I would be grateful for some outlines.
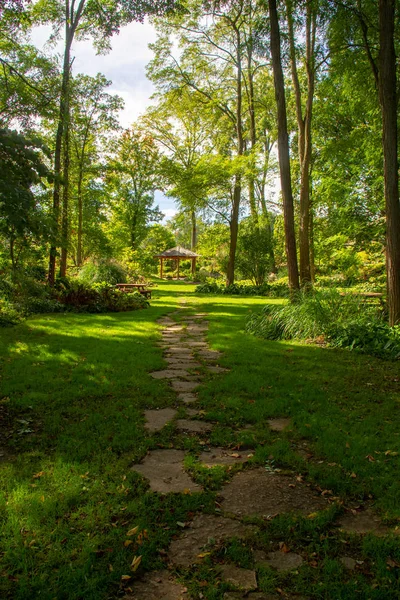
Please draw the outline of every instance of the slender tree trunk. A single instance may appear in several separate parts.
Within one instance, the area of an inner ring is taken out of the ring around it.
[[[64,55],[62,81],[59,112],[59,119],[57,128],[54,159],[54,170],[55,178],[53,192],[53,221],[54,225],[53,242],[50,249],[48,280],[50,285],[53,286],[55,281],[55,276],[57,249],[59,237],[60,201],[61,195],[62,153],[62,149],[66,116],[66,100],[69,83],[70,67],[70,52],[72,40],[70,37],[70,30],[67,18],[66,22],[65,33],[66,38]]]
[[[60,272],[60,277],[65,277],[67,270],[68,239],[69,227],[68,219],[69,199],[69,167],[70,159],[69,136],[70,121],[69,106],[69,84],[66,91],[65,106],[64,139],[64,145],[63,149],[64,153],[63,170],[63,192],[62,196],[63,200],[62,212],[61,235],[61,249]]]
[[[310,212],[309,234],[310,238],[310,267],[311,283],[315,285],[315,257],[314,234],[314,211],[311,205]]]
[[[229,259],[227,271],[227,286],[234,284],[234,271],[236,251],[237,246],[238,230],[239,214],[241,195],[241,185],[240,176],[236,176],[235,185],[233,193],[233,198],[232,213],[230,223],[230,238]]]
[[[310,248],[310,173],[312,146],[311,128],[313,103],[315,84],[315,69],[314,60],[315,48],[316,16],[310,1],[307,4],[306,13],[306,59],[305,63],[307,75],[307,98],[305,111],[303,116],[300,82],[298,76],[296,60],[295,41],[291,0],[286,0],[286,7],[288,27],[292,80],[295,93],[297,123],[298,127],[300,178],[300,215],[299,238],[300,264],[300,282],[302,286],[311,283]]]
[[[249,182],[249,201],[251,214],[254,220],[257,222],[258,216],[258,212],[256,203],[255,188],[255,163],[254,154],[256,143],[256,121],[255,112],[254,89],[254,83],[252,69],[252,47],[248,45],[247,52],[247,65],[248,87],[249,120],[250,124],[251,159],[251,171]]]
[[[383,123],[383,140],[386,222],[386,252],[387,274],[387,287],[389,314],[389,324],[392,326],[400,322],[400,209],[399,196],[398,163],[397,114],[396,69],[396,59],[394,41],[395,7],[395,0],[379,0],[380,51],[379,60],[379,91]]]
[[[274,76],[275,92],[275,96],[277,105],[278,121],[278,148],[283,205],[286,253],[288,265],[289,286],[292,291],[299,289],[299,277],[296,248],[293,199],[291,181],[289,147],[285,93],[281,56],[279,23],[276,4],[276,0],[269,0],[269,7],[271,34],[270,43]]]
[[[78,220],[77,243],[77,265],[79,268],[82,264],[82,240],[83,218],[83,210],[82,187],[82,180],[83,176],[82,171],[82,165],[80,165],[80,169],[79,174],[77,187],[78,213]]]
[[[195,210],[191,210],[191,222],[192,226],[191,231],[191,249],[194,253],[196,251],[197,243],[197,225],[196,214]]]
[[[230,243],[229,260],[227,272],[227,285],[231,285],[234,283],[236,250],[237,244],[238,230],[239,214],[241,198],[241,179],[240,175],[236,175],[230,224]],[[236,89],[237,95],[236,118],[237,148],[237,155],[242,157],[244,149],[242,118],[242,73],[241,40],[239,31],[235,26],[236,38],[236,46],[237,74]]]
[[[10,239],[9,249],[10,253],[10,257],[12,265],[12,269],[14,273],[16,269],[15,250],[15,238],[13,234],[11,234]]]
[[[75,12],[75,0],[72,1],[71,6],[69,0],[65,0],[65,43],[63,64],[62,83],[60,98],[59,119],[57,128],[54,159],[54,169],[55,181],[53,191],[53,219],[55,231],[53,237],[53,242],[50,249],[49,267],[48,280],[50,285],[54,285],[57,250],[59,239],[60,200],[61,194],[61,178],[62,146],[64,134],[64,130],[68,123],[69,110],[68,95],[69,91],[70,69],[70,58],[71,48],[75,32],[80,20],[85,6],[86,0],[80,0]],[[66,198],[68,198],[68,189],[67,194]]]

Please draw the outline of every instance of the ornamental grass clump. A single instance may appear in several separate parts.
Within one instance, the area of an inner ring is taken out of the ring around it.
[[[325,341],[328,345],[360,351],[384,358],[395,359],[400,358],[400,327],[390,328],[386,322],[380,308],[374,305],[366,304],[362,298],[351,294],[343,295],[334,290],[300,292],[291,302],[284,305],[277,305],[267,304],[260,313],[251,314],[246,323],[246,330],[258,336],[273,340],[287,340],[294,339],[311,341],[316,339]]]

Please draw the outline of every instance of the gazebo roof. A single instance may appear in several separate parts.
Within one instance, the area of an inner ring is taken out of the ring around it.
[[[160,258],[179,258],[186,259],[197,258],[199,255],[181,246],[177,246],[168,250],[167,250],[160,254],[155,257]]]

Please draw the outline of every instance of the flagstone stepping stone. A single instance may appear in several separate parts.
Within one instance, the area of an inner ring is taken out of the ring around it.
[[[133,588],[133,593],[125,596],[123,600],[180,600],[189,599],[189,595],[187,593],[187,588],[184,587],[175,580],[167,570],[159,571],[149,572],[140,580],[134,583]]]
[[[182,325],[172,324],[171,325],[165,328],[163,332],[180,332],[184,330],[184,328]]]
[[[157,320],[158,325],[159,324],[167,326],[171,326],[175,325],[175,321],[174,321],[168,317],[164,317]]]
[[[342,564],[347,570],[355,570],[357,565],[357,561],[354,559],[350,557],[344,556],[345,557],[340,557],[339,560]]]
[[[353,513],[354,512],[349,512],[338,519],[338,524],[340,529],[348,533],[363,534],[372,533],[378,536],[383,536],[388,534],[390,530],[387,526],[383,525],[379,518],[371,509],[367,508],[366,510]]]
[[[144,411],[144,415],[146,420],[146,424],[145,426],[148,430],[152,432],[161,430],[167,423],[173,420],[177,413],[177,411],[171,408],[164,408],[166,409],[152,410],[148,410]]]
[[[137,464],[132,467],[133,470],[139,473],[149,480],[151,490],[158,493],[181,492],[189,490],[191,492],[201,491],[201,487],[192,481],[188,474],[183,470],[183,461],[186,455],[183,451],[172,449],[150,451],[141,464]]]
[[[257,589],[257,585],[256,572],[252,570],[247,569],[239,568],[233,565],[222,565],[221,570],[222,577],[226,582],[231,584],[243,591],[249,592]]]
[[[221,352],[207,349],[203,350],[203,349],[198,351],[198,355],[205,360],[216,360],[223,355]]]
[[[254,552],[255,563],[259,565],[272,567],[278,571],[288,571],[300,567],[304,562],[302,557],[298,554],[291,552],[285,552],[279,551],[266,553],[260,550]]]
[[[217,447],[215,448],[210,448],[209,452],[203,451],[199,456],[199,461],[205,465],[209,467],[216,466],[230,466],[236,464],[241,464],[248,461],[252,455],[247,451],[235,451]]]
[[[207,368],[210,373],[217,374],[226,373],[230,371],[230,369],[225,368],[218,366],[208,366]]]
[[[211,423],[205,421],[184,419],[180,419],[176,421],[176,425],[178,430],[184,431],[192,433],[206,433],[211,431],[213,426]]]
[[[269,426],[272,432],[273,431],[280,432],[287,428],[291,423],[291,419],[289,418],[273,418],[275,419],[271,419],[267,420]]]
[[[174,391],[179,392],[191,392],[201,385],[198,382],[194,381],[183,381],[173,380],[172,383],[172,387]]]
[[[234,537],[243,538],[250,536],[257,530],[253,525],[245,525],[236,520],[214,515],[208,515],[199,513],[188,525],[180,537],[171,542],[168,557],[175,565],[187,567],[194,563],[201,562],[204,554],[211,549],[212,545],[217,544]]]
[[[235,475],[230,483],[224,486],[220,494],[223,498],[223,509],[228,512],[240,515],[267,517],[287,512],[295,511],[307,514],[326,508],[327,504],[326,500],[312,491],[306,484],[298,482],[294,477],[267,472],[263,467],[251,470],[246,470]]]
[[[200,368],[201,364],[193,358],[186,356],[184,358],[168,357],[165,359],[168,364],[169,368],[180,368],[184,369],[191,368]]]
[[[184,370],[176,370],[178,369],[173,370],[167,369],[168,370],[163,370],[152,372],[149,374],[155,379],[170,379],[185,378],[190,377],[190,375],[188,371]]]
[[[207,343],[203,341],[186,340],[183,344],[185,347],[192,348],[207,348]]]
[[[177,399],[182,402],[186,404],[195,403],[198,399],[197,395],[194,393],[190,393],[182,392],[177,395]]]
[[[183,355],[191,355],[192,351],[188,348],[178,345],[171,346],[168,348],[168,352],[172,355],[178,355],[176,354]]]

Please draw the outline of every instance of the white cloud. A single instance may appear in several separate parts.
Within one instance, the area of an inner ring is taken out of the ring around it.
[[[148,44],[156,40],[156,29],[148,22],[144,23],[132,23],[122,29],[120,33],[111,39],[112,49],[107,55],[97,55],[91,41],[75,42],[72,49],[72,56],[76,56],[72,67],[75,73],[80,72],[93,76],[100,72],[112,81],[109,91],[118,94],[124,98],[125,108],[120,115],[121,126],[128,127],[142,114],[151,103],[150,97],[154,92],[154,86],[146,77],[145,68],[152,57],[152,51],[148,48]],[[34,29],[32,33],[32,42],[39,48],[46,50],[46,45],[52,30],[49,26],[42,26]],[[63,49],[61,42],[51,51],[61,54]]]

